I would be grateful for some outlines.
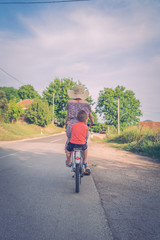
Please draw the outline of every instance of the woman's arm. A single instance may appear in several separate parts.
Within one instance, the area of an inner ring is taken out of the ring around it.
[[[65,121],[65,125],[69,124],[68,123],[69,117],[68,111],[67,113],[66,120]]]
[[[91,122],[91,127],[94,123],[94,119],[92,113],[90,111],[89,116],[89,118]]]

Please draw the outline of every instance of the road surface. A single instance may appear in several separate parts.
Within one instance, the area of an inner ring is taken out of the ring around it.
[[[70,169],[65,166],[64,144],[65,140],[65,134],[26,141],[20,141],[8,143],[0,143],[0,150],[0,239],[3,240],[80,240],[113,240],[98,193],[93,180],[91,176],[84,176],[79,195],[75,193],[74,180]]]
[[[40,139],[7,143],[0,143],[0,239],[5,240],[64,240],[82,240],[160,240],[160,161],[151,159],[115,149],[102,144],[89,143],[89,161],[92,171],[92,176],[87,176],[83,179],[79,194],[75,194],[74,183],[70,169],[65,167],[64,163],[65,159],[64,150],[65,135],[61,134]]]

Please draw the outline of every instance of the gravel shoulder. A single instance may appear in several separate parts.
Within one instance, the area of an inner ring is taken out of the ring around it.
[[[92,173],[92,176],[100,196],[101,201],[114,239],[119,240],[145,240],[160,240],[160,210],[159,206],[160,198],[160,174],[159,169],[160,165],[160,161],[121,150],[113,148],[106,144],[100,144],[93,142],[89,142],[89,154],[88,158]]]

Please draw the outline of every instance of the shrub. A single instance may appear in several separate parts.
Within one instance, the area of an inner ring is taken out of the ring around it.
[[[137,127],[130,127],[126,129],[121,133],[123,134],[119,135],[119,139],[121,143],[130,143],[134,141],[136,141],[140,138],[141,134],[141,130]]]
[[[130,127],[120,134],[122,135],[117,135],[106,141],[109,142],[115,142],[121,144],[125,144],[122,148],[133,152],[148,156],[156,158],[160,158],[160,130],[158,130],[156,131],[148,128],[136,127]]]
[[[97,133],[101,131],[101,127],[100,124],[96,124],[98,125],[93,126],[90,128],[88,129],[92,132],[96,132]]]
[[[22,115],[24,111],[22,105],[20,104],[21,105],[17,105],[16,100],[17,99],[13,99],[9,101],[8,108],[8,116],[11,122],[16,121],[17,121],[18,118]]]
[[[0,119],[1,121],[5,121],[6,117],[7,119],[8,113],[8,106],[6,96],[4,91],[0,90]]]
[[[37,124],[35,125],[41,126],[43,127],[47,125],[51,122],[53,118],[53,114],[47,103],[39,99],[35,99],[33,103],[26,111],[25,116],[25,120],[30,123],[33,124]]]

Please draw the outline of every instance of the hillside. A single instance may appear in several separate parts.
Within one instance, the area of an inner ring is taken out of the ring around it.
[[[28,124],[24,122],[17,122],[13,124],[8,124],[0,122],[0,141],[7,141],[24,139],[29,138],[41,137],[51,135],[57,133],[63,132],[65,128],[61,128],[54,126],[51,124],[46,127],[43,128],[36,125]]]

